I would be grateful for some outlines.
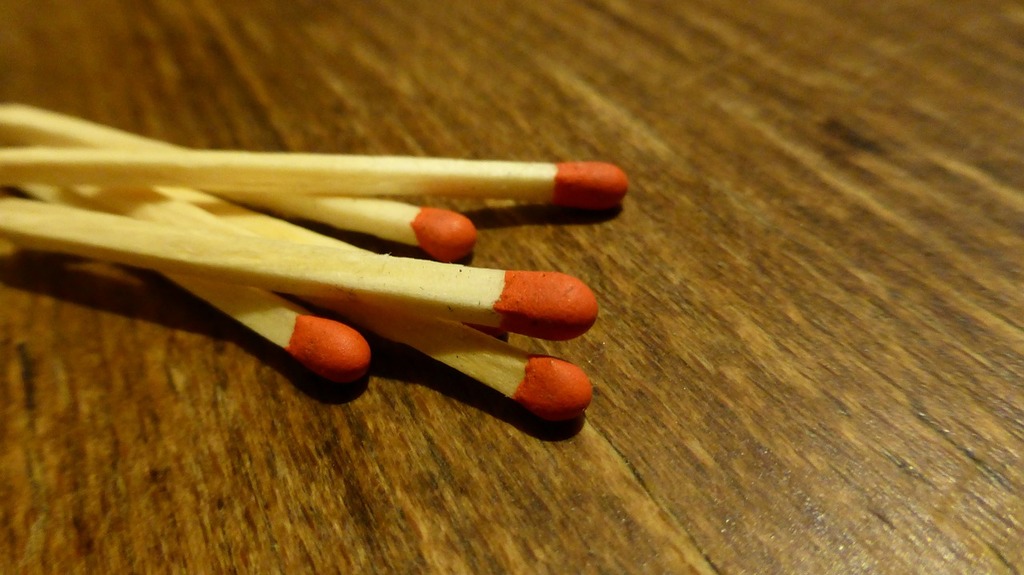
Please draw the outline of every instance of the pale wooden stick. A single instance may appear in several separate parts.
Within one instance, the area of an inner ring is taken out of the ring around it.
[[[557,169],[554,164],[397,157],[343,156],[323,154],[228,151],[169,150],[135,150],[130,154],[114,150],[97,150],[35,148],[0,150],[0,173],[4,184],[37,183],[56,185],[88,184],[106,187],[183,186],[234,193],[276,193],[284,190],[299,194],[355,195],[423,195],[440,194],[456,196],[505,197],[544,202],[550,198]]]
[[[370,347],[359,333],[340,322],[315,316],[300,306],[267,291],[249,287],[232,285],[195,277],[168,275],[169,279],[272,343],[282,348],[313,372],[334,382],[351,382],[363,376],[369,368]],[[23,191],[40,200],[91,209],[96,207],[80,195],[53,187],[36,185],[23,187]],[[176,202],[165,202],[164,210],[174,214]],[[212,222],[220,220],[207,214]]]
[[[420,314],[494,327],[550,339],[567,339],[584,333],[596,320],[597,306],[593,294],[580,280],[555,272],[510,271],[469,267],[253,238],[233,238],[227,234],[180,230],[173,226],[143,223],[132,219],[14,199],[0,200],[0,233],[26,246],[113,261],[180,275],[192,275],[299,295],[379,301],[403,307]]]
[[[142,143],[146,140],[132,136],[131,147],[140,149],[129,157],[109,152],[92,155],[77,151],[65,157],[54,157],[53,150],[10,150],[0,153],[0,184],[38,183],[64,185],[91,184],[106,186],[180,185],[236,194],[277,192],[287,190],[289,194],[378,195],[446,195],[470,197],[499,197],[592,209],[604,209],[619,206],[628,186],[626,175],[614,165],[596,162],[545,163],[374,156],[354,156],[217,151],[188,151]],[[0,107],[11,134],[32,138],[33,110],[24,106],[8,105]],[[111,133],[92,128],[89,136],[96,142],[111,142]],[[59,137],[36,141],[58,146],[70,143]],[[59,164],[65,164],[58,174],[50,170]]]
[[[468,218],[452,210],[414,206],[406,203],[380,199],[273,194],[235,194],[222,192],[221,196],[264,210],[290,217],[296,217],[327,224],[335,228],[367,234],[383,239],[418,247],[438,261],[451,262],[464,258],[472,251],[477,235],[476,228]]]
[[[153,146],[174,148],[169,144],[161,143],[124,131],[78,118],[26,105],[14,103],[0,104],[0,124],[5,145],[23,145],[65,147],[82,146],[100,148],[120,149]]]

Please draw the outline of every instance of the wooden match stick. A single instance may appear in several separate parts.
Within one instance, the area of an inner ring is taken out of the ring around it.
[[[349,383],[363,377],[369,369],[371,356],[370,346],[359,332],[339,321],[315,315],[299,306],[265,290],[243,286],[226,285],[221,282],[183,276],[167,275],[169,279],[284,350],[308,369],[326,379],[339,383]]]
[[[362,198],[330,198],[277,194],[248,194],[247,203],[288,216],[300,217],[327,224],[339,229],[364,233],[388,240],[419,247],[436,260],[447,262],[462,259],[471,252],[476,240],[476,228],[469,219],[453,211],[427,207],[419,207],[396,201]],[[38,145],[126,149],[172,150],[181,148],[161,141],[149,139],[105,126],[27,106],[15,104],[0,104],[0,130],[6,145]]]
[[[224,197],[285,216],[302,218],[327,224],[340,229],[368,234],[380,238],[418,247],[438,261],[451,262],[464,258],[472,251],[477,235],[476,228],[468,218],[454,211],[429,207],[421,207],[395,201],[359,198],[272,194],[243,194],[221,193]]]
[[[254,238],[235,238],[227,234],[180,230],[174,226],[146,223],[132,219],[11,198],[0,200],[0,234],[29,247],[107,260],[173,274],[190,275],[305,296],[384,302],[420,314],[494,327],[546,339],[570,339],[587,331],[597,318],[597,303],[592,291],[578,279],[556,272],[514,271],[470,267]]]
[[[398,157],[382,157],[260,152],[176,150],[135,150],[129,154],[122,151],[49,148],[15,149],[0,150],[0,184],[13,185],[36,183],[65,186],[83,184],[108,187],[179,186],[233,194],[251,193],[325,194],[330,195],[437,195],[486,198],[508,198],[590,209],[608,209],[619,205],[627,189],[627,178],[620,169],[610,164],[591,162],[564,163],[560,164]]]
[[[251,287],[232,285],[193,277],[166,275],[170,280],[234,319],[270,342],[280,347],[311,371],[333,382],[346,383],[359,379],[368,371],[371,354],[369,346],[360,333],[343,323],[314,315],[300,306],[270,292]],[[87,209],[94,209],[87,200],[76,194],[71,194],[50,186],[26,186],[21,189],[33,197],[47,202],[68,204]]]

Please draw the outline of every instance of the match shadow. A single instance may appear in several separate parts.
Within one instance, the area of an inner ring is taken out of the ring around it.
[[[490,229],[542,224],[563,225],[592,225],[608,221],[618,216],[622,212],[622,207],[606,210],[587,210],[567,208],[550,205],[516,205],[500,208],[482,208],[461,212],[471,220],[478,229]]]
[[[337,384],[311,373],[282,349],[269,343],[207,304],[156,273],[58,254],[19,249],[7,257],[0,257],[0,283],[22,290],[47,296],[76,305],[157,324],[170,329],[208,336],[219,340],[231,342],[284,377],[300,391],[314,400],[328,404],[346,403],[359,397],[367,387],[367,378],[348,384]]]

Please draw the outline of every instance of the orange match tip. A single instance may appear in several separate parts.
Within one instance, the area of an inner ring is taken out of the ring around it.
[[[451,262],[464,258],[473,250],[477,236],[477,231],[473,223],[466,217],[459,213],[448,210],[427,207],[423,207],[411,223],[415,236],[420,247],[429,255],[438,261]]]
[[[508,331],[550,340],[564,340],[576,337],[586,332],[596,321],[598,306],[596,298],[591,290],[577,278],[557,272],[517,271],[505,271],[504,289],[492,308],[501,315],[500,328]]]
[[[561,206],[596,210],[609,209],[619,206],[628,189],[628,179],[625,173],[615,165],[599,162],[570,162],[557,164],[552,203]]]
[[[586,374],[576,365],[554,357],[534,355],[530,357],[526,365],[525,376],[518,386],[512,398],[540,418],[551,421],[561,421],[573,419],[580,416],[590,404],[592,397],[592,386]]]
[[[348,383],[356,380],[365,375],[369,367],[371,353],[368,343],[357,331],[346,325],[333,320],[309,315],[301,315],[297,317],[289,343],[285,348],[293,357],[313,372],[333,382]]]

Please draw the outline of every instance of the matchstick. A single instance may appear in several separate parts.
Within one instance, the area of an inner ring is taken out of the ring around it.
[[[4,145],[68,147],[84,146],[97,148],[122,149],[137,147],[156,146],[173,148],[172,145],[149,139],[124,131],[78,118],[22,104],[12,103],[1,103],[0,108],[0,125],[2,129]]]
[[[327,224],[339,229],[363,233],[384,239],[418,247],[436,260],[450,262],[464,258],[471,252],[476,240],[476,229],[468,218],[450,210],[427,207],[419,207],[396,201],[364,198],[330,198],[301,196],[293,194],[243,194],[240,199],[253,206],[270,210],[282,215],[303,218]],[[183,149],[167,143],[142,137],[105,126],[18,104],[0,105],[0,132],[5,145],[43,145],[138,150],[168,150]]]
[[[368,371],[371,353],[369,346],[360,333],[343,323],[314,315],[300,306],[265,290],[184,276],[166,275],[169,279],[285,351],[311,371],[333,382],[346,383],[359,379]],[[21,189],[33,197],[49,202],[69,204],[88,209],[94,208],[82,197],[47,186],[26,186]]]
[[[260,209],[264,209],[285,216],[302,218],[327,224],[340,229],[368,234],[379,238],[419,247],[434,259],[443,262],[451,262],[464,258],[471,252],[477,237],[476,228],[468,218],[451,210],[416,206],[396,201],[359,198],[272,194],[244,194],[220,193],[225,197]]]
[[[0,150],[0,184],[13,185],[34,183],[67,186],[85,184],[107,187],[178,186],[197,188],[213,192],[229,192],[234,196],[244,193],[272,193],[371,196],[380,195],[436,195],[485,198],[506,198],[588,209],[607,209],[619,206],[627,188],[627,179],[620,169],[608,163],[580,162],[559,164],[381,156],[382,157],[260,152],[177,150],[135,150],[129,154],[122,151],[49,148],[16,148]]]
[[[235,238],[228,234],[181,230],[174,226],[142,222],[134,219],[11,198],[0,200],[0,233],[25,246],[112,261],[167,273],[196,276],[303,296],[381,302],[422,315],[432,315],[445,319],[500,328],[512,332],[553,340],[571,339],[587,331],[596,320],[597,304],[594,295],[582,281],[558,272],[512,271],[469,267],[256,238]]]
[[[299,306],[265,290],[243,286],[226,285],[221,282],[183,276],[167,275],[169,279],[284,350],[313,373],[337,383],[348,383],[360,379],[369,371],[371,353],[369,345],[359,332],[339,321],[315,315]]]

